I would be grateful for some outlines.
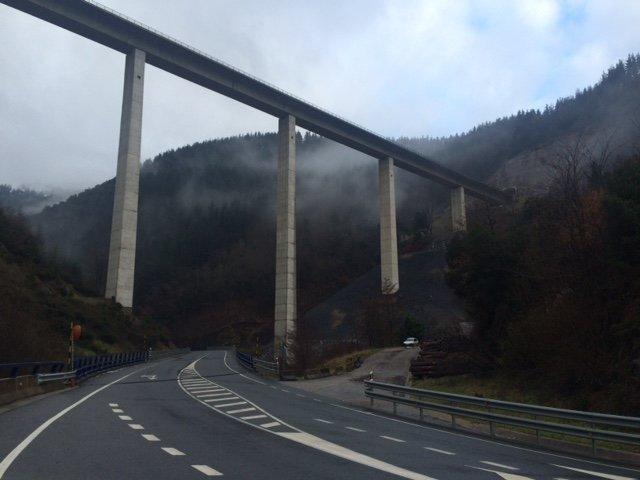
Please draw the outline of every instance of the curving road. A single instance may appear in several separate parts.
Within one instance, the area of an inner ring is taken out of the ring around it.
[[[12,480],[57,479],[199,479],[219,476],[240,479],[497,479],[515,480],[538,479],[640,479],[640,471],[517,447],[407,422],[356,409],[296,388],[292,383],[271,382],[248,375],[225,351],[196,352],[154,363],[126,368],[93,378],[78,388],[37,399],[0,415],[0,479]]]

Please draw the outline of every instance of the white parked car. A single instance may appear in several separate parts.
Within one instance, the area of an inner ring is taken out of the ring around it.
[[[414,337],[408,337],[403,343],[404,347],[407,348],[408,348],[420,345],[419,344],[419,340]]]

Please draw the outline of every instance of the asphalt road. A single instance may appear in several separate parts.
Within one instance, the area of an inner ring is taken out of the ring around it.
[[[538,479],[640,479],[640,471],[511,446],[488,440],[414,424],[356,409],[296,388],[294,383],[279,383],[253,377],[242,369],[223,351],[196,352],[154,363],[130,367],[98,376],[76,389],[38,399],[0,415],[0,479],[201,479],[218,476],[241,479],[500,479],[515,480]]]

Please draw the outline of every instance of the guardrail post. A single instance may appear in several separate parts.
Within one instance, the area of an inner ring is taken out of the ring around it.
[[[419,411],[420,421],[424,421],[424,419],[423,408],[419,408]]]

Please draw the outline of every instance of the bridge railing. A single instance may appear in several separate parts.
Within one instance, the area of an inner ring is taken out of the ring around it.
[[[20,376],[31,375],[35,375],[39,373],[56,373],[65,370],[66,366],[65,362],[57,361],[44,361],[40,362],[28,362],[14,363],[0,364],[0,379],[9,378],[16,378]]]
[[[404,405],[418,410],[420,420],[424,420],[424,411],[441,413],[450,418],[452,428],[462,428],[458,419],[464,419],[483,422],[489,426],[489,436],[497,437],[496,426],[514,427],[535,432],[536,443],[540,443],[540,432],[547,432],[556,435],[586,439],[590,442],[592,454],[597,455],[597,442],[603,442],[628,445],[640,448],[640,418],[562,409],[503,401],[436,391],[419,389],[369,380],[364,382],[365,388],[364,392],[373,407],[375,400],[393,403],[393,412],[397,415],[397,405]]]

